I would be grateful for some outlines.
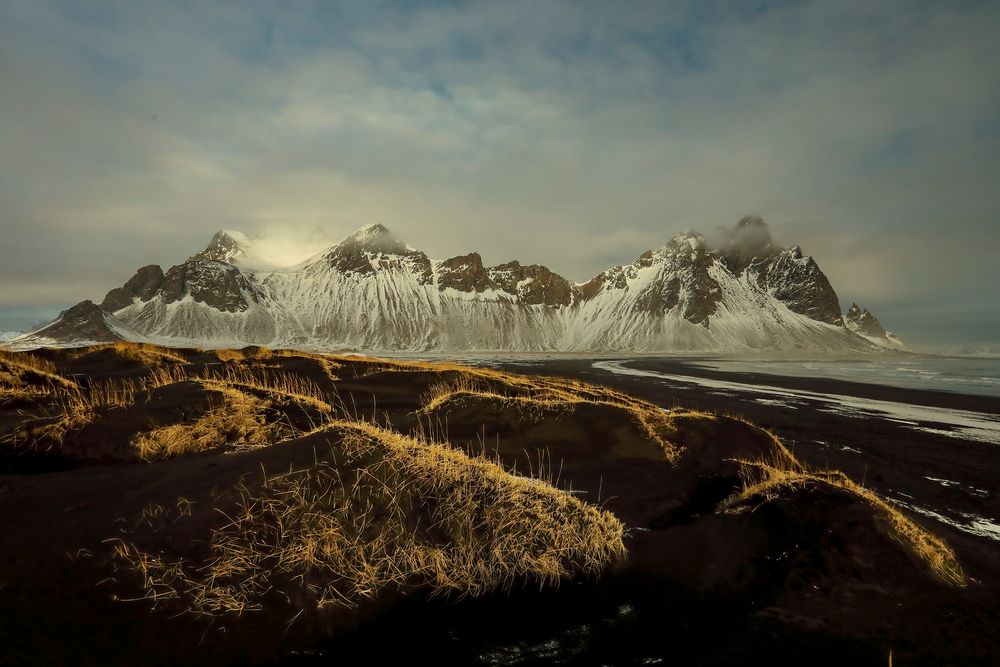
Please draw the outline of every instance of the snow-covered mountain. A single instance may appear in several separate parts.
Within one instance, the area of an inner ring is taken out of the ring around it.
[[[67,310],[58,320],[20,340],[24,343],[58,344],[125,339],[179,345],[218,346],[256,345],[336,350],[397,351],[502,351],[639,352],[789,350],[872,351],[903,348],[895,337],[869,324],[867,311],[842,316],[837,295],[815,261],[797,247],[777,248],[759,216],[743,218],[720,247],[710,247],[702,236],[691,232],[676,236],[660,249],[646,252],[629,265],[611,267],[584,284],[573,283],[543,266],[510,262],[487,268],[477,252],[438,261],[399,241],[383,225],[366,225],[338,243],[297,264],[277,270],[261,269],[252,240],[237,232],[219,231],[205,249],[164,273],[158,265],[144,266],[121,287],[111,290],[99,305],[86,301]]]
[[[854,302],[843,318],[846,327],[881,347],[892,349],[906,350],[905,344],[893,333],[884,329],[878,319],[867,309],[862,309]]]

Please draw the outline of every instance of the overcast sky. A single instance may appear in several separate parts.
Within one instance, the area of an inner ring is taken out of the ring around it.
[[[541,263],[580,282],[611,265],[627,262],[686,228],[709,232],[753,212],[763,216],[782,245],[800,244],[830,276],[845,309],[853,301],[868,307],[915,348],[931,350],[1000,340],[1000,2],[585,2],[292,2],[117,3],[2,0],[0,18],[0,330],[21,328],[88,297],[97,300],[145,263],[176,264],[205,245],[217,228],[308,239],[342,237],[362,224],[380,222],[435,259],[478,250],[487,262]]]

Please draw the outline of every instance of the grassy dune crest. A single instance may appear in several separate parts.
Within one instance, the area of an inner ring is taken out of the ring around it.
[[[269,600],[291,601],[293,613],[317,613],[328,607],[354,607],[386,590],[425,589],[439,595],[477,596],[523,583],[554,586],[569,576],[595,574],[625,554],[623,525],[617,518],[539,480],[513,476],[491,461],[470,457],[443,444],[402,435],[367,422],[337,420],[317,431],[330,449],[314,466],[252,481],[244,479],[234,491],[240,498],[228,522],[212,531],[208,555],[201,562],[145,551],[132,543],[120,542],[116,554],[142,575],[144,596],[155,601],[174,599],[187,612],[215,615],[263,609]]]
[[[569,418],[584,405],[608,406],[636,425],[642,438],[658,446],[665,460],[676,467],[700,455],[682,436],[732,418],[659,406],[613,389],[569,379],[522,375],[453,363],[391,360],[250,348],[232,351],[170,350],[148,345],[123,343],[70,350],[44,350],[34,354],[0,351],[0,409],[5,417],[0,445],[84,461],[151,461],[208,452],[231,452],[266,447],[311,434],[328,438],[335,457],[310,472],[299,471],[243,489],[244,510],[211,541],[215,560],[181,567],[123,545],[123,554],[147,577],[147,591],[186,597],[192,609],[209,612],[238,610],[258,605],[273,572],[296,581],[315,607],[354,603],[388,586],[406,586],[417,580],[440,590],[475,596],[526,579],[549,584],[573,573],[593,571],[621,555],[621,526],[616,519],[538,481],[514,477],[492,463],[466,458],[441,435],[434,440],[378,427],[359,419],[337,393],[370,386],[419,386],[412,395],[395,391],[410,411],[402,423],[435,419],[466,402],[509,409],[523,427],[553,415]],[[968,581],[951,547],[882,498],[836,471],[809,471],[774,434],[750,425],[768,441],[762,457],[741,460],[744,488],[720,504],[720,511],[734,511],[809,487],[836,488],[871,508],[889,527],[888,533],[923,561],[934,574],[950,584],[963,585]],[[253,546],[253,534],[273,534],[274,540]],[[714,443],[717,458],[727,443]],[[116,370],[94,376],[92,368]]]
[[[955,586],[965,586],[969,580],[958,561],[955,552],[943,539],[924,529],[879,495],[855,482],[842,472],[826,470],[818,471],[810,470],[790,456],[772,461],[740,460],[744,482],[742,490],[726,499],[720,506],[721,511],[734,511],[778,499],[786,493],[815,486],[826,486],[841,490],[867,503],[886,521],[894,538],[911,551],[940,579]]]
[[[56,366],[47,360],[25,352],[13,352],[0,348],[0,400],[5,400],[34,397],[69,390],[76,388],[76,383],[59,375]]]
[[[457,376],[453,379],[432,385],[424,397],[420,413],[430,415],[451,405],[470,399],[483,400],[513,407],[528,421],[550,413],[571,413],[575,407],[584,404],[609,406],[624,411],[646,437],[661,448],[668,461],[676,461],[682,452],[668,437],[672,428],[670,414],[648,402],[612,389],[568,379],[537,376],[522,376],[489,369],[449,365],[449,370]],[[429,366],[421,363],[412,365],[421,371]],[[408,368],[405,364],[397,363],[395,368]]]

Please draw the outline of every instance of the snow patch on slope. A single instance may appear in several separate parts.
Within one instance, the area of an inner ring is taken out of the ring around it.
[[[384,225],[366,225],[332,246],[324,247],[325,239],[313,238],[310,243],[278,233],[253,238],[231,229],[218,232],[205,250],[164,274],[156,267],[144,267],[129,284],[105,298],[117,323],[108,327],[121,336],[166,343],[211,346],[267,345],[316,349],[360,349],[376,351],[551,351],[587,353],[602,351],[655,352],[740,352],[752,350],[867,352],[878,350],[876,344],[842,326],[808,316],[800,305],[789,305],[746,271],[735,271],[696,233],[679,234],[659,250],[647,252],[633,263],[611,268],[577,288],[544,267],[513,262],[487,268],[476,252],[437,262],[399,241]],[[781,286],[794,294],[797,282]],[[763,221],[748,221],[757,232]]]
[[[192,298],[190,293],[170,304],[159,295],[115,311],[115,317],[149,339],[176,344],[223,345],[262,345],[318,348],[408,351],[451,350],[476,351],[693,351],[737,352],[758,349],[870,350],[873,346],[850,331],[796,314],[743,276],[736,278],[720,263],[711,264],[707,273],[719,286],[722,294],[713,314],[699,325],[684,318],[684,308],[698,295],[682,289],[675,306],[664,312],[651,311],[644,304],[672,278],[675,267],[662,258],[693,257],[702,244],[683,237],[674,249],[659,251],[655,260],[625,267],[591,299],[573,301],[568,308],[524,303],[518,295],[493,288],[466,291],[438,285],[440,262],[379,251],[362,251],[355,269],[342,270],[330,265],[331,250],[306,264],[280,271],[253,271],[240,267],[249,289],[240,289],[248,308],[234,312],[220,311]],[[348,243],[377,241],[386,244],[385,230],[373,226],[348,237]]]

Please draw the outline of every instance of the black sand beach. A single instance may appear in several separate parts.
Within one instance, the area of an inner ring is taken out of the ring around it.
[[[455,665],[656,664],[728,665],[737,660],[780,665],[886,665],[891,652],[896,665],[992,665],[1000,651],[1000,544],[987,533],[1000,515],[996,480],[1000,467],[997,444],[965,441],[883,419],[831,411],[823,401],[797,400],[794,409],[739,392],[611,372],[587,360],[494,363],[513,373],[555,376],[605,385],[646,400],[644,409],[685,407],[722,416],[676,411],[667,427],[682,455],[672,461],[619,403],[588,399],[568,407],[519,407],[508,400],[522,380],[497,378],[496,393],[469,393],[419,417],[433,387],[466,371],[341,358],[333,376],[325,360],[302,354],[142,350],[176,373],[151,401],[143,399],[65,440],[67,447],[103,447],[103,455],[130,456],[127,449],[107,449],[109,433],[124,447],[131,432],[153,418],[163,424],[186,418],[199,373],[221,367],[292,374],[321,383],[359,414],[373,414],[403,433],[432,423],[458,449],[483,449],[510,470],[536,473],[543,461],[558,486],[613,513],[625,523],[628,555],[600,576],[571,577],[555,588],[524,584],[475,599],[402,591],[336,614],[325,630],[288,620],[280,608],[207,620],[172,606],[120,600],[139,596],[135,574],[109,560],[107,539],[144,534],[138,519],[153,505],[169,505],[182,495],[194,504],[197,521],[176,517],[163,526],[167,549],[196,545],[227,507],[224,490],[236,480],[311,465],[326,435],[303,433],[279,444],[238,452],[205,452],[155,461],[6,457],[0,483],[5,548],[0,553],[0,664],[319,664],[422,660]],[[883,496],[919,509],[904,513],[951,544],[968,581],[956,587],[934,576],[909,547],[886,527],[884,514],[839,488],[808,483],[744,505],[736,512],[719,511],[720,503],[741,489],[739,460],[773,455],[771,439],[753,423],[771,429],[812,468],[836,468]],[[796,378],[726,378],[811,391],[980,411],[990,406],[982,399]],[[150,370],[113,346],[80,353],[44,352],[61,374],[79,380],[102,381],[141,377]],[[669,359],[628,360],[625,367],[669,374],[711,373]],[[4,428],[15,428],[32,404],[8,404],[2,413]],[[285,419],[312,421],[285,406]],[[972,534],[974,515],[987,535]]]
[[[664,406],[678,405],[700,410],[739,415],[778,434],[804,460],[815,467],[839,469],[884,496],[910,507],[912,517],[944,537],[981,573],[982,584],[998,592],[995,600],[1000,606],[1000,444],[968,440],[916,429],[895,421],[863,415],[831,412],[824,401],[796,400],[794,407],[758,401],[774,398],[757,393],[714,389],[690,382],[618,374],[594,366],[596,360],[549,360],[503,367],[523,373],[536,373],[577,378],[612,386]],[[982,413],[1000,422],[1000,401],[991,397],[893,387],[831,379],[794,377],[757,373],[735,373],[710,370],[691,357],[682,360],[641,358],[624,362],[626,368],[743,384],[750,388],[761,385],[826,394]],[[977,516],[987,520],[992,538],[956,528],[954,522],[969,526]],[[941,515],[937,518],[911,510],[915,507]]]
[[[1000,400],[992,397],[903,388],[823,378],[805,378],[756,373],[719,372],[701,366],[698,359],[634,358],[623,363],[625,367],[693,378],[688,382],[617,374],[594,366],[599,360],[551,360],[498,365],[513,372],[570,377],[612,386],[666,407],[677,406],[741,416],[779,434],[800,456],[813,466],[838,469],[887,496],[924,507],[960,521],[962,513],[979,515],[1000,526],[1000,444],[963,439],[915,429],[891,420],[831,412],[823,400],[796,399],[794,407],[764,402],[774,396],[700,386],[694,378],[729,381],[752,387],[763,385],[788,389],[966,411],[979,412],[1000,422]],[[964,539],[971,537],[939,521],[934,527],[948,532],[949,538]],[[973,544],[984,544],[1000,554],[1000,542],[973,537]],[[956,483],[949,486],[926,478],[930,477]]]

